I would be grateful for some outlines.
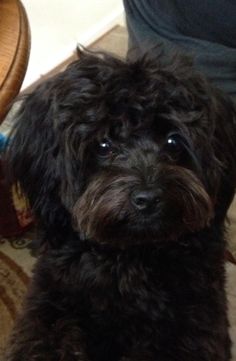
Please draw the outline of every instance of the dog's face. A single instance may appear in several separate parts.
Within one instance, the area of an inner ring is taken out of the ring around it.
[[[41,86],[24,101],[10,153],[15,174],[29,198],[42,226],[51,234],[65,235],[70,228],[84,238],[122,248],[135,244],[176,240],[184,234],[198,231],[210,226],[211,222],[223,220],[233,195],[235,184],[235,126],[233,105],[210,86],[203,77],[195,73],[192,68],[181,59],[176,59],[164,66],[159,59],[153,60],[144,58],[132,63],[127,63],[105,55],[82,54],[81,59],[74,63],[65,71]]]
[[[209,224],[214,214],[214,196],[206,179],[201,159],[201,152],[193,142],[185,127],[181,125],[181,119],[170,119],[169,115],[158,111],[158,107],[153,109],[149,107],[150,98],[146,97],[139,109],[140,101],[130,104],[127,93],[125,98],[119,100],[118,116],[111,115],[90,134],[88,140],[84,142],[83,153],[80,160],[87,172],[81,192],[73,203],[72,213],[79,230],[83,232],[85,236],[103,242],[112,242],[120,245],[132,243],[165,239],[174,239],[184,232],[193,232],[201,229]],[[112,112],[113,106],[112,101],[108,113]]]

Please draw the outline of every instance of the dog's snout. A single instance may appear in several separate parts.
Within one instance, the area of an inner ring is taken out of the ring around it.
[[[131,201],[133,205],[136,209],[140,211],[144,211],[153,208],[159,201],[159,197],[157,193],[153,190],[136,190],[132,192],[131,197]]]

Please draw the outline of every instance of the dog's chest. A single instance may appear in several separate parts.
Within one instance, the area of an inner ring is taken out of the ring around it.
[[[90,292],[89,297],[89,321],[85,327],[86,328],[88,348],[92,359],[96,360],[99,355],[103,355],[101,359],[106,355],[107,359],[119,360],[122,355],[128,353],[139,345],[140,351],[144,350],[151,349],[155,338],[157,339],[161,337],[161,333],[160,328],[166,327],[167,319],[169,320],[168,324],[172,323],[173,317],[168,306],[170,300],[167,292],[163,286],[158,270],[153,269],[138,260],[124,260],[119,260],[118,264],[106,262],[98,266],[96,270],[97,279],[96,285]]]
[[[81,253],[72,252],[64,258],[60,264],[62,277],[57,284],[61,291],[65,303],[59,302],[58,311],[58,317],[62,319],[72,319],[82,336],[91,361],[122,361],[122,357],[132,355],[131,360],[141,359],[136,354],[150,355],[150,357],[143,356],[144,360],[154,360],[158,359],[171,360],[168,354],[174,355],[178,352],[184,352],[183,360],[193,360],[184,353],[190,354],[200,348],[201,338],[203,333],[211,339],[213,329],[225,330],[225,318],[223,280],[223,272],[219,264],[223,254],[220,247],[205,247],[210,243],[194,241],[189,248],[171,244],[168,250],[167,245],[163,250],[147,249],[116,253],[88,251]],[[220,344],[223,340],[216,338],[216,344]]]
[[[119,355],[139,349],[139,352],[147,352],[156,353],[169,344],[175,343],[177,338],[188,332],[199,315],[197,304],[203,288],[207,288],[209,284],[198,286],[199,276],[202,282],[204,270],[199,269],[198,271],[191,269],[190,265],[194,266],[191,260],[185,257],[181,260],[177,256],[166,257],[149,252],[145,254],[132,257],[125,255],[115,258],[98,257],[97,261],[93,264],[95,268],[90,277],[88,272],[86,282],[89,288],[85,287],[87,291],[87,310],[85,330],[87,337],[87,342],[91,355],[106,354],[108,358],[115,354],[119,360]]]

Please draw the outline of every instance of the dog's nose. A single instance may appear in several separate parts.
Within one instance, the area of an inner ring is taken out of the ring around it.
[[[154,208],[157,203],[159,202],[159,198],[157,194],[154,190],[137,190],[131,193],[131,201],[135,208],[139,210],[140,211],[142,211]]]

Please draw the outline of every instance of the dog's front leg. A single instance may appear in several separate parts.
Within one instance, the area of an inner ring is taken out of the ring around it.
[[[78,329],[68,324],[61,327],[59,324],[58,331],[53,324],[51,330],[47,329],[42,321],[25,314],[19,321],[14,329],[4,357],[2,361],[89,361],[89,360],[82,348],[80,333]]]
[[[151,361],[156,360],[156,357],[151,353],[147,351],[134,351],[136,352],[131,352],[125,356],[124,356],[119,360],[122,361]],[[159,361],[159,359],[157,360]]]

